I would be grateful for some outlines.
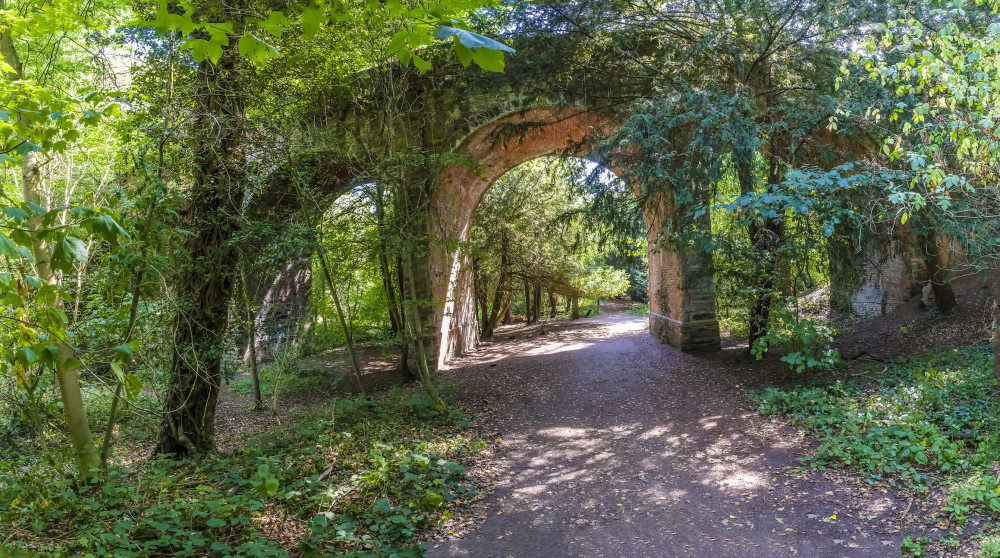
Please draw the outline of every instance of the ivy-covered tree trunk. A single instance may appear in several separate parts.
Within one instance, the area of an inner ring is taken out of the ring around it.
[[[232,240],[243,199],[242,173],[245,160],[243,149],[245,119],[244,106],[244,70],[237,52],[237,42],[242,29],[239,12],[241,2],[221,5],[215,15],[234,22],[235,32],[217,64],[207,60],[200,63],[197,72],[196,113],[192,129],[194,137],[194,172],[186,216],[189,234],[184,244],[184,257],[176,279],[177,313],[174,326],[173,352],[157,453],[183,455],[203,454],[215,451],[215,418],[225,334],[228,327],[228,307],[233,291],[239,253]]]

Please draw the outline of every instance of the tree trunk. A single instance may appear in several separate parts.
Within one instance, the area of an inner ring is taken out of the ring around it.
[[[187,260],[180,264],[176,286],[178,309],[174,325],[173,354],[168,380],[160,438],[155,450],[157,454],[195,455],[215,452],[215,418],[220,380],[221,358],[225,349],[224,337],[228,327],[228,308],[234,285],[234,275],[238,262],[238,252],[231,240],[237,227],[236,216],[241,212],[244,192],[242,181],[245,158],[243,147],[245,119],[244,69],[237,51],[237,43],[243,32],[241,21],[242,1],[225,5],[224,10],[234,23],[234,31],[217,64],[206,59],[197,66],[198,89],[194,98],[196,115],[193,124],[193,176],[186,216],[190,233],[183,242]]]
[[[949,313],[957,307],[957,302],[951,285],[948,279],[948,269],[949,263],[939,243],[935,232],[931,230],[924,239],[924,253],[928,276],[934,296],[936,308],[944,313]]]
[[[550,316],[551,319],[555,319],[557,312],[557,301],[556,296],[550,289],[549,294]]]
[[[541,309],[541,284],[536,282],[533,291],[533,310],[534,322],[536,323],[540,321]]]
[[[124,386],[124,382],[118,381],[109,411],[108,420],[100,451],[100,460],[101,468],[106,469],[107,461],[113,442],[113,432],[117,422],[117,415]],[[145,270],[141,268],[135,273],[134,286],[130,303],[129,319],[122,345],[130,342],[137,322],[138,308],[141,297],[141,286]],[[149,221],[147,217],[147,230]]]
[[[76,458],[79,472],[85,478],[97,474],[100,469],[100,458],[89,427],[89,421],[84,407],[79,377],[76,367],[69,366],[74,353],[72,348],[66,343],[58,343],[55,364],[55,370],[62,400],[64,415]],[[36,262],[35,268],[39,278],[47,284],[58,285],[60,281],[51,266],[51,247],[37,235],[42,227],[42,218],[33,214],[27,220],[27,228],[32,237],[32,252]],[[29,152],[23,156],[23,192],[25,201],[46,207],[41,197],[41,181],[38,152]],[[58,297],[44,305],[62,312],[64,304],[62,298]]]
[[[507,298],[503,308],[502,318],[500,323],[504,325],[509,325],[512,320],[512,314],[511,310],[512,304],[512,295],[509,295]]]
[[[395,289],[392,282],[392,275],[389,267],[388,260],[383,243],[380,241],[378,247],[378,256],[383,285],[385,290],[390,320],[390,329],[394,335],[401,333],[403,325],[399,314],[400,314],[396,299]]]
[[[575,320],[580,318],[579,307],[579,298],[576,294],[571,297],[571,320]]]
[[[318,255],[323,273],[329,290],[333,298],[339,321],[344,335],[354,374],[362,395],[368,397],[368,392],[361,372],[352,337],[352,333],[346,322],[345,315],[334,283],[330,274],[326,258],[321,246]]]
[[[758,251],[760,282],[758,288],[758,295],[751,305],[749,319],[749,346],[751,350],[758,338],[766,336],[770,313],[775,297],[774,281],[778,266],[778,250],[783,242],[783,226],[779,221],[771,219],[758,220],[757,216],[752,216],[748,228],[751,245]],[[737,176],[742,194],[754,192],[752,154],[746,154],[747,160],[740,159],[737,165]],[[780,176],[779,163],[773,159],[769,165],[769,182],[775,180]]]
[[[406,262],[405,271],[408,288],[410,308],[405,312],[410,322],[411,339],[417,352],[418,371],[422,385],[434,404],[440,407],[446,407],[435,386],[431,377],[423,338],[423,326],[421,322],[419,311],[416,305],[418,301],[415,285],[415,278],[413,272],[414,247],[412,245],[413,239],[407,239]]]
[[[482,294],[481,280],[482,280],[479,268],[479,258],[474,256],[471,260],[472,270],[472,277],[473,305],[473,315],[477,322],[478,333],[482,333],[482,323],[480,319],[482,312],[483,295]]]
[[[766,335],[770,314],[778,293],[784,286],[784,280],[777,277],[789,268],[781,260],[780,248],[784,245],[784,231],[783,216],[776,218],[760,218],[752,215],[748,229],[751,245],[757,250],[760,261],[760,282],[757,299],[751,304],[749,319],[749,346],[751,350],[758,339]],[[788,142],[785,134],[773,128],[769,140],[770,148],[764,154],[768,163],[767,186],[779,184],[786,168],[780,157],[787,149]],[[756,152],[746,149],[740,149],[735,153],[737,174],[741,195],[755,191],[754,171]],[[769,112],[767,117],[772,120],[776,117],[771,112],[776,105],[775,89],[769,60],[765,60],[761,73],[764,99]],[[774,284],[778,278],[778,289]]]
[[[489,320],[484,321],[483,338],[488,338],[492,336],[496,327],[505,316],[505,313],[500,313],[503,306],[504,295],[507,290],[508,275],[507,272],[508,263],[507,252],[507,242],[506,235],[503,235],[501,241],[501,263],[499,277],[492,306],[490,311]]]
[[[249,364],[252,382],[254,400],[253,409],[258,410],[263,408],[261,388],[259,377],[258,357],[256,349],[257,330],[255,318],[252,313],[249,313],[249,337],[248,346]]]
[[[78,472],[85,478],[100,473],[100,458],[89,427],[89,421],[84,408],[79,378],[76,368],[70,366],[74,351],[67,343],[58,343],[54,366],[62,400],[64,416],[77,461]],[[26,225],[28,232],[32,237],[32,254],[35,259],[35,268],[38,278],[51,285],[59,285],[59,279],[50,265],[51,248],[46,241],[39,237],[39,231],[43,228],[42,217],[33,214],[28,217]],[[42,188],[40,167],[41,159],[38,152],[28,152],[23,157],[22,174],[23,200],[47,208],[42,198]],[[23,69],[9,29],[0,35],[0,56],[15,70],[8,78],[17,81],[23,79]],[[61,312],[64,306],[62,298],[58,296],[44,305]],[[6,2],[0,0],[0,8],[6,8]]]
[[[531,291],[528,280],[523,278],[524,295],[525,301],[525,325],[530,325],[532,322]]]
[[[391,332],[398,338],[402,338],[404,334],[405,323],[402,315],[403,311],[397,301],[396,292],[392,279],[393,275],[390,268],[384,234],[384,216],[385,204],[383,186],[376,184],[376,210],[378,237],[377,249],[381,274],[386,295],[390,319]],[[402,356],[399,369],[407,377],[413,379],[419,379],[408,367],[408,344],[404,341],[400,344]],[[402,278],[397,271],[398,283],[400,287],[399,296],[402,297]]]
[[[263,407],[261,390],[259,381],[258,358],[256,349],[257,339],[256,317],[247,285],[247,275],[243,266],[240,266],[240,282],[246,314],[248,334],[247,352],[248,364],[250,369],[254,396],[253,409],[257,410]]]
[[[400,331],[403,337],[401,345],[401,362],[400,369],[407,378],[419,379],[419,373],[411,369],[409,363],[409,352],[410,346],[406,339],[406,323],[407,318],[404,297],[404,283],[402,260],[401,256],[397,254],[396,261],[396,277],[399,296],[398,315],[400,321],[401,327]]]

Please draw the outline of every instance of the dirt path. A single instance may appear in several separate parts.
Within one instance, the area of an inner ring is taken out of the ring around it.
[[[618,309],[598,318],[548,325],[548,334],[528,336],[524,329],[508,329],[508,338],[483,347],[443,374],[458,383],[458,398],[471,408],[486,436],[502,438],[496,476],[501,482],[487,499],[487,519],[463,539],[433,543],[431,557],[745,557],[898,557],[901,538],[921,531],[920,507],[883,491],[815,472],[799,473],[789,470],[809,448],[801,434],[761,418],[746,397],[748,374],[731,354],[709,358],[687,355],[654,340],[644,328],[645,321]]]

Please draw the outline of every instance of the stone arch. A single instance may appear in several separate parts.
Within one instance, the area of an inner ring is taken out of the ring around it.
[[[617,128],[617,120],[609,115],[576,107],[543,106],[524,110],[502,116],[480,127],[467,136],[453,152],[466,160],[465,164],[452,163],[446,166],[434,182],[430,200],[429,233],[433,239],[464,242],[469,240],[473,218],[481,200],[494,182],[514,167],[546,155],[576,151],[584,156],[596,146],[593,142],[603,139]],[[661,243],[662,215],[674,216],[675,207],[669,194],[660,205],[660,217],[647,214],[650,273],[650,331],[654,336],[683,350],[718,349],[720,345],[719,329],[715,314],[714,283],[710,256],[678,253]],[[453,242],[431,242],[428,262],[432,300],[438,303],[434,308],[435,335],[437,339],[437,364],[440,368],[453,356],[475,347],[478,338],[471,270],[467,258]]]

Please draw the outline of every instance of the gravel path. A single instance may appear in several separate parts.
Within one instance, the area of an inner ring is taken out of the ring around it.
[[[796,459],[808,451],[808,442],[798,432],[760,417],[745,395],[750,374],[732,350],[711,357],[688,355],[653,339],[645,329],[645,321],[618,308],[603,316],[572,322],[550,322],[541,335],[538,327],[514,326],[442,374],[458,383],[458,399],[471,408],[484,435],[503,440],[494,466],[499,483],[486,499],[486,518],[463,538],[432,543],[431,557],[785,557],[897,557],[903,535],[918,533],[923,522],[906,498],[835,475],[795,471]]]

